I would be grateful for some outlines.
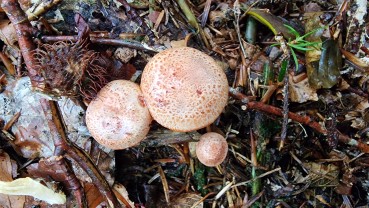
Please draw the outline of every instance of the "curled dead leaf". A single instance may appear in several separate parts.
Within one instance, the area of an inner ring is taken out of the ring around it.
[[[294,82],[294,76],[290,74],[289,75],[289,87],[290,99],[292,102],[296,102],[301,103],[311,100],[313,101],[317,101],[318,99],[318,97],[315,89],[311,88],[307,77],[305,76],[306,77],[302,80],[298,82]]]

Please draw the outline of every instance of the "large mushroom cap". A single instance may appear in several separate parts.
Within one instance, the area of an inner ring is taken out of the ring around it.
[[[199,141],[196,147],[196,154],[200,162],[205,165],[211,167],[217,166],[223,162],[227,155],[228,149],[228,145],[225,139],[222,135],[213,132],[209,132],[201,136]]]
[[[109,83],[101,89],[97,96],[89,105],[86,112],[86,124],[92,136],[102,145],[114,149],[124,149],[135,145],[144,139],[149,130],[149,126],[152,120],[149,111],[145,105],[141,91],[138,85],[132,82],[124,80],[117,80]]]
[[[221,67],[209,56],[202,52],[192,48],[186,47],[176,48],[168,49],[154,56],[146,66],[142,75],[141,86],[142,91],[151,114],[156,121],[165,127],[177,131],[186,132],[196,130],[204,127],[212,123],[220,114],[227,103],[228,95],[228,84],[226,76]]]

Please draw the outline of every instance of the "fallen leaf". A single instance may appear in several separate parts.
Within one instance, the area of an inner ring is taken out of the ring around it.
[[[62,204],[66,203],[66,196],[62,193],[57,193],[52,190],[49,188],[43,185],[39,182],[35,180],[28,177],[24,178],[20,178],[10,182],[2,181],[0,181],[0,193],[11,195],[23,195],[32,196],[37,199],[42,200],[50,204]]]
[[[9,181],[7,182],[13,181],[12,172],[14,164],[11,160],[8,154],[4,152],[0,152],[0,181]],[[25,196],[11,196],[3,194],[0,194],[0,201],[1,207],[22,208],[24,207],[25,200]]]
[[[203,202],[199,203],[198,202],[202,199],[201,195],[194,193],[183,193],[174,199],[170,206],[172,208],[188,208],[192,207],[197,208],[202,208],[203,206]],[[195,206],[193,205],[198,204]]]
[[[91,183],[86,183],[85,185],[84,183],[84,188],[87,200],[88,207],[98,207],[103,201],[104,203],[104,198],[101,194],[98,188]]]
[[[289,81],[289,87],[290,99],[292,102],[296,102],[301,103],[311,100],[313,101],[317,101],[318,100],[318,96],[317,95],[316,90],[310,87],[308,78],[307,77],[304,79],[296,83],[292,80],[294,80],[293,75],[290,74]]]
[[[5,43],[8,45],[13,46],[14,44],[18,39],[16,35],[16,33],[14,28],[12,24],[8,24],[11,22],[8,20],[1,20],[0,23],[0,39]]]
[[[170,43],[172,48],[186,47],[187,46],[187,42],[184,38],[183,40],[171,41]]]

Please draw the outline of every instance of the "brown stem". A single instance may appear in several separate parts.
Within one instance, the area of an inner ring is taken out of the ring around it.
[[[253,166],[256,167],[258,166],[257,155],[256,144],[255,144],[256,142],[254,136],[253,130],[250,127],[250,136],[251,152],[251,161]]]
[[[1,6],[3,8],[14,27],[18,39],[18,43],[25,63],[27,67],[29,77],[31,78],[32,86],[37,87],[39,82],[41,81],[41,77],[38,74],[35,63],[34,58],[34,50],[37,48],[33,42],[32,37],[35,32],[33,28],[27,18],[24,12],[20,7],[19,3],[15,0],[3,0]]]
[[[282,109],[283,117],[282,127],[281,138],[279,149],[280,150],[283,148],[285,140],[287,136],[288,117],[289,107],[288,108],[289,102],[289,90],[288,92],[289,84],[289,77],[288,73],[286,73],[284,79],[283,96],[283,111]]]
[[[250,99],[249,97],[239,92],[233,88],[230,88],[229,91],[230,95],[235,98],[240,100],[246,105],[248,109],[252,109],[256,110],[261,111],[282,117],[283,115],[282,109],[256,101],[249,101]],[[289,118],[295,121],[308,126],[320,133],[325,135],[327,134],[327,130],[323,128],[322,127],[319,123],[313,120],[308,116],[305,116],[297,114],[292,112],[288,112],[288,118]],[[348,144],[352,146],[354,146],[358,148],[363,152],[365,153],[369,153],[369,145],[366,144],[362,142],[358,141],[340,133],[339,136],[339,141],[342,143]]]
[[[90,176],[93,182],[100,192],[105,198],[110,207],[120,208],[121,206],[113,192],[111,188],[101,173],[95,166],[88,154],[78,147],[72,144],[67,137],[63,125],[61,121],[61,115],[56,103],[53,101],[41,100],[41,105],[43,109],[48,120],[48,125],[52,132],[55,132],[54,137],[55,152],[54,154],[58,155],[62,154],[66,154],[71,158]]]
[[[90,36],[90,41],[93,43],[109,45],[117,46],[121,46],[140,50],[144,50],[154,52],[159,52],[154,49],[150,47],[142,45],[142,44],[136,41],[117,39],[106,38],[96,37]],[[44,36],[40,39],[44,42],[48,42],[67,41],[71,41],[75,42],[78,40],[78,36]]]

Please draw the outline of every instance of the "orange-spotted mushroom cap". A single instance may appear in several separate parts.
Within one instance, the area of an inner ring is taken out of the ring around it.
[[[227,103],[228,95],[228,84],[226,76],[221,67],[217,64],[213,58],[198,50],[187,47],[176,48],[168,49],[155,55],[146,66],[142,75],[141,84],[141,88],[150,112],[153,118],[160,124],[165,127],[175,131],[186,132],[196,130],[207,126],[216,120]]]
[[[152,118],[143,100],[143,97],[140,89],[138,85],[132,82],[125,80],[117,80],[109,83],[99,91],[96,98],[89,104],[86,113],[86,121],[87,127],[96,141],[102,145],[112,149],[124,149],[135,145],[145,138],[149,130],[149,126],[152,120]]]
[[[228,145],[225,138],[221,135],[217,133],[211,132],[205,134],[200,137],[200,141],[197,143],[196,150],[196,154],[200,162],[205,165],[211,167],[217,166],[223,162],[227,155],[228,149]]]

